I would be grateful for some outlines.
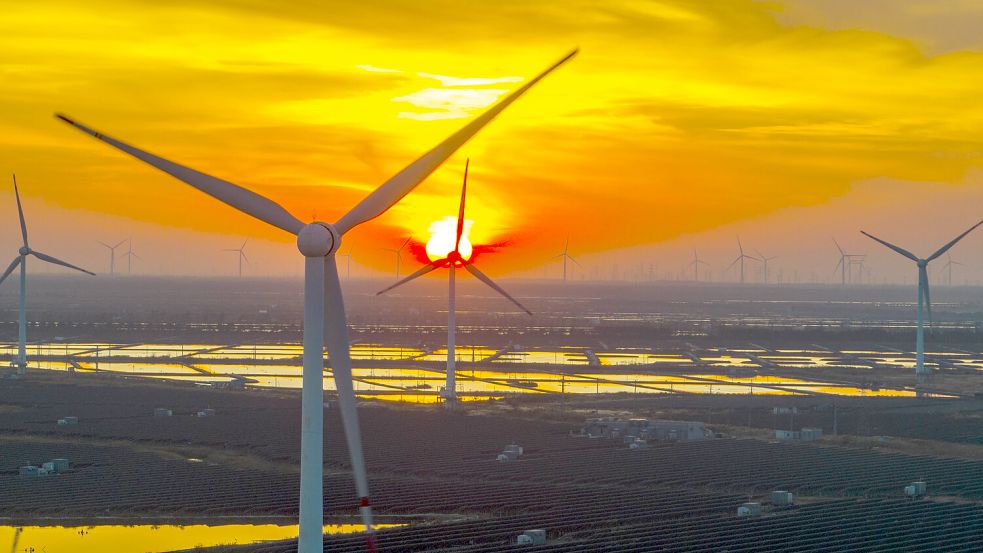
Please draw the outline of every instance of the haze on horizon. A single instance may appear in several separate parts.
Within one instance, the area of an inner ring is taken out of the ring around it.
[[[105,243],[131,237],[143,262],[134,262],[135,273],[232,275],[236,259],[228,251],[250,236],[248,275],[298,275],[301,268],[290,236],[252,220],[139,163],[66,129],[50,115],[59,110],[127,142],[269,195],[302,219],[332,219],[423,151],[574,45],[582,49],[578,59],[487,128],[390,213],[346,238],[361,274],[390,274],[393,249],[408,236],[425,243],[430,223],[454,212],[465,157],[472,158],[469,209],[475,243],[509,243],[508,255],[489,255],[481,264],[491,275],[558,276],[558,268],[542,264],[561,251],[569,234],[572,254],[586,265],[679,274],[697,247],[717,281],[735,255],[738,234],[747,248],[778,257],[773,270],[830,278],[836,259],[831,236],[851,251],[866,253],[878,279],[914,279],[910,264],[859,235],[862,228],[919,253],[929,253],[983,217],[980,126],[983,110],[975,99],[983,78],[983,3],[956,0],[854,3],[818,0],[702,2],[678,0],[556,3],[505,1],[461,11],[454,2],[364,2],[325,10],[256,0],[195,3],[97,2],[83,4],[48,1],[8,6],[0,31],[5,88],[0,93],[0,169],[18,174],[33,241],[92,270],[107,273]],[[983,236],[973,234],[951,252],[964,266],[957,282],[983,279],[983,264],[974,264]],[[0,211],[9,225],[0,228],[0,251],[14,252],[18,239],[12,190],[0,183]]]

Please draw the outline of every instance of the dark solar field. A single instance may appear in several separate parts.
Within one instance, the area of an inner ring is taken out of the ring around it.
[[[516,535],[529,528],[546,528],[550,540],[535,551],[979,551],[983,546],[983,460],[879,452],[820,444],[789,444],[730,437],[699,443],[659,444],[633,451],[616,441],[575,437],[585,411],[575,404],[551,412],[549,405],[512,403],[450,413],[431,408],[365,403],[361,409],[374,503],[382,520],[412,524],[379,533],[383,551],[512,551]],[[24,381],[4,381],[0,391],[0,514],[20,520],[114,517],[134,521],[282,516],[285,522],[296,516],[299,403],[291,394],[216,391],[199,387],[48,375]],[[355,495],[336,411],[326,410],[327,475],[325,481],[327,515],[338,520],[355,515]],[[38,463],[57,457],[69,457],[73,468],[66,474],[43,478],[17,477],[16,468],[28,461]],[[665,398],[636,405],[640,410],[673,407],[700,413],[717,398]],[[918,399],[887,398],[871,405],[871,414],[918,408]],[[364,545],[358,536],[329,537],[325,551],[361,551]],[[771,508],[766,497],[774,489],[792,490],[799,500],[794,508]],[[736,398],[720,398],[712,418],[747,416]],[[738,519],[735,509],[751,496],[765,505],[761,518]],[[904,498],[903,487],[918,479],[928,482],[928,499],[914,501]],[[525,454],[513,463],[496,462],[495,455],[512,441],[525,447]],[[238,547],[237,552],[292,552],[294,542]],[[632,401],[614,398],[586,409],[628,409]],[[921,414],[928,435],[944,415]],[[58,426],[54,421],[69,414],[79,416],[79,425]],[[153,408],[171,407],[173,417],[153,418]],[[204,407],[217,409],[214,417],[191,416]],[[822,415],[803,403],[801,418]],[[842,410],[845,430],[851,421],[849,402]]]

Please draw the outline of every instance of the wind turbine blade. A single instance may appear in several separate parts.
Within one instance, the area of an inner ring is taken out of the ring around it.
[[[336,223],[337,230],[342,234],[358,225],[381,215],[418,185],[457,150],[501,112],[547,75],[576,55],[576,49],[511,94],[395,175],[364,199]]]
[[[248,259],[248,258],[243,251],[239,250],[239,252],[241,256],[246,262],[248,264],[250,263]]]
[[[243,243],[241,247],[240,246],[240,250],[244,249],[245,247],[248,242],[248,237]]]
[[[915,255],[904,249],[887,242],[876,237],[862,230],[861,233],[893,250],[910,259],[917,262],[920,260]]]
[[[29,253],[34,256],[43,261],[54,264],[59,265],[79,271],[93,276],[96,274],[94,273],[79,267],[58,259],[46,254],[33,250]]]
[[[567,236],[565,242],[563,253],[565,256],[568,252],[569,242],[569,236]]]
[[[935,259],[943,254],[968,234],[981,225],[983,221],[980,221],[966,231],[961,234],[941,248],[934,253],[925,260],[929,262]]]
[[[338,392],[340,409],[357,493],[369,551],[375,551],[372,515],[357,407],[357,403],[353,385],[347,323],[340,280],[334,255],[324,257],[324,323],[325,341],[328,351],[330,365]]]
[[[113,249],[112,246],[109,245],[104,242],[100,241],[96,241],[99,243],[105,247],[106,247],[111,250]]]
[[[444,259],[441,259],[426,265],[417,271],[386,288],[376,293],[376,295],[381,295],[393,289],[431,272],[441,266],[448,260]]]
[[[464,221],[465,205],[467,181],[469,162],[467,158],[464,174],[461,197],[460,202],[459,213],[457,221],[456,238],[454,251],[458,251],[462,237],[464,228]]]
[[[136,148],[100,133],[82,125],[61,114],[55,114],[58,118],[86,133],[131,155],[165,172],[232,207],[274,226],[296,235],[305,224],[286,211],[283,207],[269,199],[239,186],[172,162]]]
[[[411,237],[407,237],[400,247],[396,250],[394,251],[398,254],[399,253],[407,246],[411,239]]]
[[[833,238],[833,241],[837,249],[841,255],[841,257],[846,255],[844,251],[840,246],[836,240],[837,239]]]
[[[739,256],[726,268],[729,270],[731,268],[740,261],[743,257],[744,256]]]
[[[481,280],[490,287],[509,300],[525,312],[531,316],[534,314],[483,273],[471,264],[465,264],[464,268],[477,278]]]
[[[22,261],[22,256],[18,255],[11,263],[0,278],[0,284],[5,281],[5,280],[19,265]]]
[[[119,247],[127,241],[127,239],[124,239],[117,243],[116,245],[112,246],[112,249],[115,249]]]
[[[28,237],[25,219],[22,208],[21,202],[19,198],[19,193],[17,185],[16,176],[13,174],[13,182],[15,190],[15,195],[17,206],[24,247],[28,247]]]
[[[841,255],[841,256],[836,266],[832,272],[835,273],[839,270],[844,260],[844,256]]]
[[[571,256],[568,255],[567,258],[579,267],[582,268],[583,268],[581,264],[580,263],[576,261],[576,259]]]

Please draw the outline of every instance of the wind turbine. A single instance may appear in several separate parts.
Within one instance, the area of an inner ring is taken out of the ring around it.
[[[569,235],[566,240],[564,249],[562,253],[554,257],[553,259],[559,258],[563,258],[563,282],[566,283],[567,281],[567,260],[571,261],[579,267],[583,267],[568,253],[569,247]]]
[[[351,266],[353,246],[350,246],[348,252],[344,253],[337,254],[342,257],[346,258],[346,276],[345,280],[350,282],[351,272]]]
[[[759,256],[758,260],[762,262],[763,266],[763,273],[764,283],[767,284],[768,282],[768,262],[772,260],[777,258],[778,256],[767,257],[762,254],[759,250],[755,249]]]
[[[110,255],[110,275],[115,275],[115,250],[121,246],[127,240],[125,239],[112,246],[99,240],[100,244],[109,249]]]
[[[927,258],[919,258],[910,252],[863,231],[861,233],[902,255],[915,262],[918,268],[918,298],[916,344],[916,374],[920,378],[927,374],[924,364],[924,331],[923,310],[927,309],[930,322],[931,320],[931,307],[927,266],[930,262],[945,253],[960,240],[983,223],[981,220],[976,224],[939,249]]]
[[[132,239],[128,237],[127,241],[128,245],[128,249],[123,255],[127,260],[127,274],[130,275],[132,268],[132,259],[134,258],[142,260],[142,258],[133,252],[132,245]]]
[[[448,267],[448,336],[446,382],[443,396],[449,406],[455,405],[457,400],[456,391],[456,294],[455,269],[459,265],[531,316],[530,311],[471,263],[471,244],[466,240],[462,242],[465,226],[464,216],[469,159],[465,167],[459,211],[456,223],[456,231],[453,249],[443,257],[431,262],[407,277],[380,291],[377,296],[442,267]]]
[[[740,283],[743,284],[745,283],[745,268],[744,259],[758,260],[752,256],[750,256],[745,254],[739,236],[737,240],[739,248],[739,256],[732,262],[728,268],[729,269],[739,262],[740,264]]]
[[[396,280],[399,280],[400,275],[401,253],[404,248],[408,245],[411,239],[408,237],[401,245],[398,249],[385,249],[389,252],[394,253],[396,261]]]
[[[20,270],[19,324],[18,331],[18,357],[12,364],[16,366],[18,374],[25,374],[27,365],[26,356],[26,268],[27,258],[30,254],[43,261],[66,267],[92,275],[94,273],[48,255],[31,249],[29,245],[27,229],[17,187],[16,176],[14,176],[13,181],[23,243],[19,250],[18,255],[11,263],[0,278],[0,284],[19,266]]]
[[[305,258],[304,354],[303,354],[300,505],[298,553],[320,553],[323,549],[323,400],[324,346],[326,340],[330,363],[337,386],[344,428],[362,515],[367,531],[367,547],[374,551],[374,537],[355,395],[353,388],[346,316],[335,257],[339,249],[343,235],[357,226],[381,215],[410,192],[492,119],[547,75],[576,55],[574,50],[406,167],[371,193],[335,223],[314,222],[305,224],[273,201],[236,185],[199,172],[130,146],[77,123],[62,115],[56,116],[67,123],[167,173],[245,213],[297,236],[297,248]]]
[[[849,280],[852,281],[852,265],[855,264],[857,259],[861,259],[860,263],[862,264],[862,259],[866,257],[866,254],[847,254],[838,243],[834,237],[833,242],[840,254],[840,258],[836,266],[833,271],[834,273],[839,269],[841,273],[841,285],[847,284],[849,275]]]
[[[943,266],[943,270],[947,270],[947,285],[950,286],[952,285],[952,268],[954,265],[959,266],[964,266],[964,264],[953,260],[950,255],[947,254],[947,262]]]
[[[694,272],[694,281],[699,282],[699,266],[702,265],[709,266],[709,264],[699,258],[696,250],[694,248],[693,253],[693,260],[686,267],[692,267]]]
[[[239,248],[235,249],[224,249],[221,251],[232,252],[238,252],[238,277],[242,277],[242,264],[244,259],[248,265],[249,261],[244,252],[244,249],[248,241],[248,237]]]

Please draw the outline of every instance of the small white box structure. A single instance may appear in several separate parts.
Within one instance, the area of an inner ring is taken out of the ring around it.
[[[643,449],[648,448],[648,442],[641,438],[635,438],[629,445],[629,449]]]
[[[214,411],[216,410],[209,408],[199,410],[196,415],[198,417],[207,417],[214,416],[216,412]]]
[[[172,410],[167,408],[154,408],[154,417],[171,417],[173,414]]]
[[[518,535],[516,543],[520,545],[541,545],[546,544],[547,539],[546,532],[544,529],[525,530],[522,534]]]
[[[919,482],[914,482],[910,485],[904,488],[905,495],[912,498],[924,496],[927,490],[927,486],[926,482],[922,481],[917,481]]]
[[[79,420],[77,416],[65,416],[57,421],[57,425],[74,425],[78,424],[78,420]]]
[[[777,440],[784,441],[792,441],[800,439],[800,433],[796,431],[784,430],[775,430],[775,436]]]
[[[771,494],[771,504],[778,506],[788,506],[794,504],[794,497],[792,493],[787,491],[772,491]]]
[[[55,473],[56,471],[54,463],[49,461],[42,464],[42,470],[47,473]]]
[[[59,473],[65,472],[69,470],[69,460],[64,458],[56,458],[51,461],[54,467],[54,472]]]
[[[523,453],[523,448],[515,444],[511,444],[506,446],[502,453],[495,458],[500,462],[507,462],[517,460]]]
[[[510,444],[505,447],[504,452],[509,453],[511,452],[516,454],[516,456],[521,456],[523,453],[523,449],[521,446],[514,444]]]
[[[800,433],[800,437],[801,441],[806,442],[814,441],[818,440],[822,437],[823,433],[822,428],[810,427],[803,427]]]
[[[761,512],[761,507],[760,503],[754,502],[749,502],[741,505],[737,510],[737,516],[742,518],[755,517],[760,516]]]

